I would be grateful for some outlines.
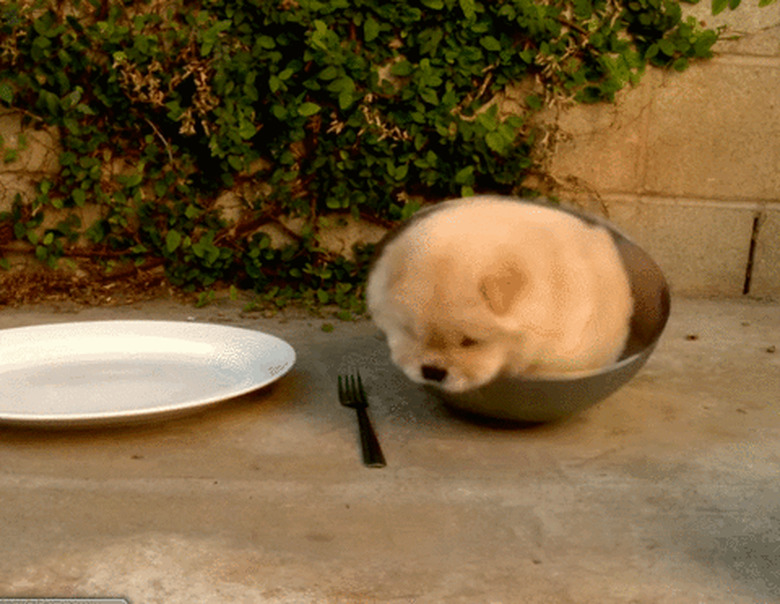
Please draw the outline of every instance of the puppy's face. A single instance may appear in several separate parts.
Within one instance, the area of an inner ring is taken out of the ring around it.
[[[397,270],[392,270],[391,263],[380,264],[369,284],[368,294],[369,304],[374,320],[387,336],[393,362],[414,382],[434,385],[450,392],[460,392],[476,388],[494,379],[506,365],[508,357],[517,347],[517,334],[510,334],[501,326],[501,312],[511,296],[506,287],[514,288],[505,275],[499,275],[497,283],[495,270],[486,277],[477,265],[466,265],[458,258],[438,257],[412,267],[406,262],[395,265]]]
[[[443,321],[427,320],[420,322],[408,321],[399,329],[392,329],[387,332],[393,362],[402,369],[407,376],[415,382],[432,384],[450,392],[460,392],[481,386],[495,378],[504,366],[507,352],[500,337],[474,323],[465,323],[453,317]]]

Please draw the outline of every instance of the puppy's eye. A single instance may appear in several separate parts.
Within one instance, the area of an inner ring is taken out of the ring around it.
[[[460,344],[460,346],[465,348],[470,347],[476,346],[479,342],[476,340],[467,336],[465,336],[461,339]]]

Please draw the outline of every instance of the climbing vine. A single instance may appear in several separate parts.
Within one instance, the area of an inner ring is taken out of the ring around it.
[[[682,70],[693,59],[709,57],[719,33],[684,17],[675,0],[495,0],[410,0],[402,3],[377,0],[150,0],[144,1],[5,1],[0,9],[0,107],[20,112],[28,128],[55,128],[59,136],[59,170],[38,180],[34,199],[15,198],[0,218],[11,239],[24,241],[40,260],[53,266],[73,249],[88,244],[94,256],[113,266],[120,258],[140,268],[161,263],[171,283],[187,289],[204,290],[221,281],[254,290],[273,303],[299,298],[314,304],[336,303],[347,311],[360,311],[359,295],[371,249],[359,248],[349,257],[325,249],[319,237],[325,214],[336,212],[388,224],[412,215],[421,200],[464,195],[477,191],[519,192],[532,162],[535,134],[528,117],[553,100],[566,98],[588,103],[613,100],[617,91],[638,81],[648,64]],[[238,191],[242,206],[237,218],[227,220],[218,201],[225,191]],[[525,91],[513,113],[502,110],[499,96],[512,87]],[[19,149],[0,139],[1,161],[14,162]],[[97,206],[98,217],[84,225],[75,209]],[[284,243],[274,242],[272,225],[286,234]],[[289,228],[290,217],[300,217],[300,229]],[[60,222],[43,220],[55,210]]]

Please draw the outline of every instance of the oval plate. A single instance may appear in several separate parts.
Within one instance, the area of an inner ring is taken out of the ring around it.
[[[277,337],[253,330],[212,324],[168,321],[99,321],[43,325],[0,330],[0,423],[44,427],[64,427],[130,423],[183,413],[261,388],[280,378],[292,368],[296,357],[292,346]]]

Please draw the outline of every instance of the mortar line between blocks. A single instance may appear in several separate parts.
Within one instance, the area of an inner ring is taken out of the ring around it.
[[[750,199],[736,200],[732,198],[724,199],[701,197],[660,195],[644,193],[618,192],[604,192],[599,195],[606,201],[630,203],[651,203],[657,205],[662,205],[710,207],[716,209],[743,210],[756,212],[764,210],[780,211],[780,200]]]
[[[759,67],[780,69],[780,56],[772,56],[752,54],[742,54],[734,53],[720,54],[716,53],[712,60],[715,64],[719,63],[732,66]]]

